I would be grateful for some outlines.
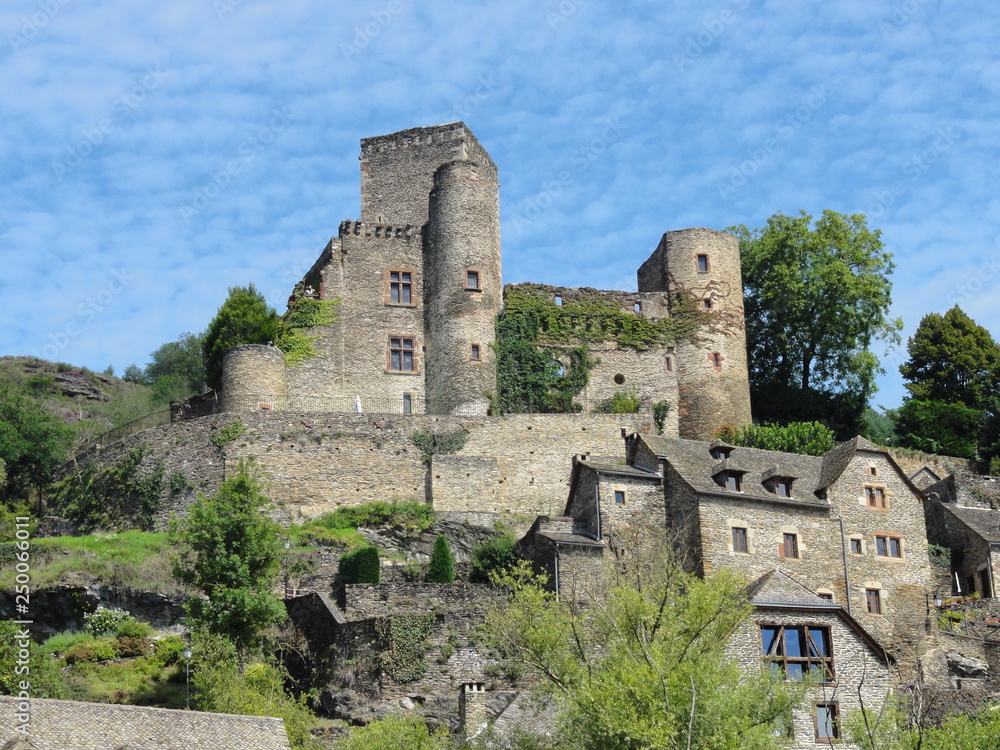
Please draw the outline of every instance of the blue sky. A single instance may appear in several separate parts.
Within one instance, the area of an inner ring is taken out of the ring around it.
[[[504,280],[635,289],[635,271],[667,229],[762,225],[773,212],[864,212],[895,255],[894,310],[910,336],[923,315],[959,304],[979,323],[1000,336],[1000,198],[998,194],[1000,60],[996,54],[1000,7],[947,0],[806,2],[739,0],[711,1],[485,0],[475,5],[431,1],[194,0],[148,3],[125,0],[7,0],[0,11],[0,302],[0,354],[33,354],[98,370],[147,362],[150,352],[184,332],[203,330],[232,285],[256,284],[280,311],[295,280],[311,265],[342,219],[359,217],[359,139],[458,119],[466,121],[500,167]],[[875,403],[895,407],[905,394],[896,368],[906,355],[904,347],[887,356]]]

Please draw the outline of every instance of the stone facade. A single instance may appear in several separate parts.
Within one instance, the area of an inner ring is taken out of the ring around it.
[[[497,167],[463,122],[363,139],[361,159],[361,219],[344,221],[297,288],[297,294],[337,302],[337,321],[310,330],[316,355],[283,371],[273,349],[242,347],[226,360],[221,408],[228,411],[281,410],[486,415],[496,388],[495,322],[503,301]],[[739,247],[733,236],[705,228],[667,232],[638,273],[639,293],[551,287],[554,299],[570,301],[582,294],[616,300],[625,313],[658,321],[675,315],[682,300],[693,299],[706,315],[697,335],[639,350],[606,341],[591,344],[597,364],[580,399],[585,410],[621,391],[637,393],[647,414],[656,401],[672,404],[664,432],[705,439],[723,424],[743,425],[750,421]]]

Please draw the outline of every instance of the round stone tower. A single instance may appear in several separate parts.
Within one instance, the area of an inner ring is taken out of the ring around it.
[[[692,228],[665,233],[656,250],[638,271],[639,292],[667,291],[670,303],[676,310],[678,293],[692,299],[705,320],[703,327],[689,340],[676,342],[675,353],[679,391],[678,416],[680,438],[711,440],[721,425],[743,426],[751,422],[741,268],[738,240],[729,233],[703,228]]]
[[[242,345],[229,350],[224,354],[222,382],[222,411],[282,410],[287,407],[288,390],[285,359],[282,351],[274,346],[262,345]]]
[[[434,413],[475,415],[486,414],[489,393],[496,390],[495,319],[502,304],[498,184],[495,166],[467,160],[444,163],[434,174],[434,186],[430,196],[426,248],[424,257],[426,337],[426,392],[428,411]]]

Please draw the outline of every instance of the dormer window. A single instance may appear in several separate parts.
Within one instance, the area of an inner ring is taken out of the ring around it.
[[[724,470],[715,475],[714,480],[722,487],[733,492],[742,492],[742,477],[744,472],[731,470]]]
[[[712,458],[719,460],[728,460],[733,449],[731,446],[721,445],[715,445],[710,448],[710,454]]]
[[[779,497],[787,498],[791,497],[793,479],[788,477],[775,477],[772,481],[772,491]]]

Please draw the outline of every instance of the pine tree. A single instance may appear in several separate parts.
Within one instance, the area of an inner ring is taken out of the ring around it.
[[[427,582],[446,583],[454,582],[455,574],[452,554],[447,539],[444,535],[437,535],[426,579]]]

